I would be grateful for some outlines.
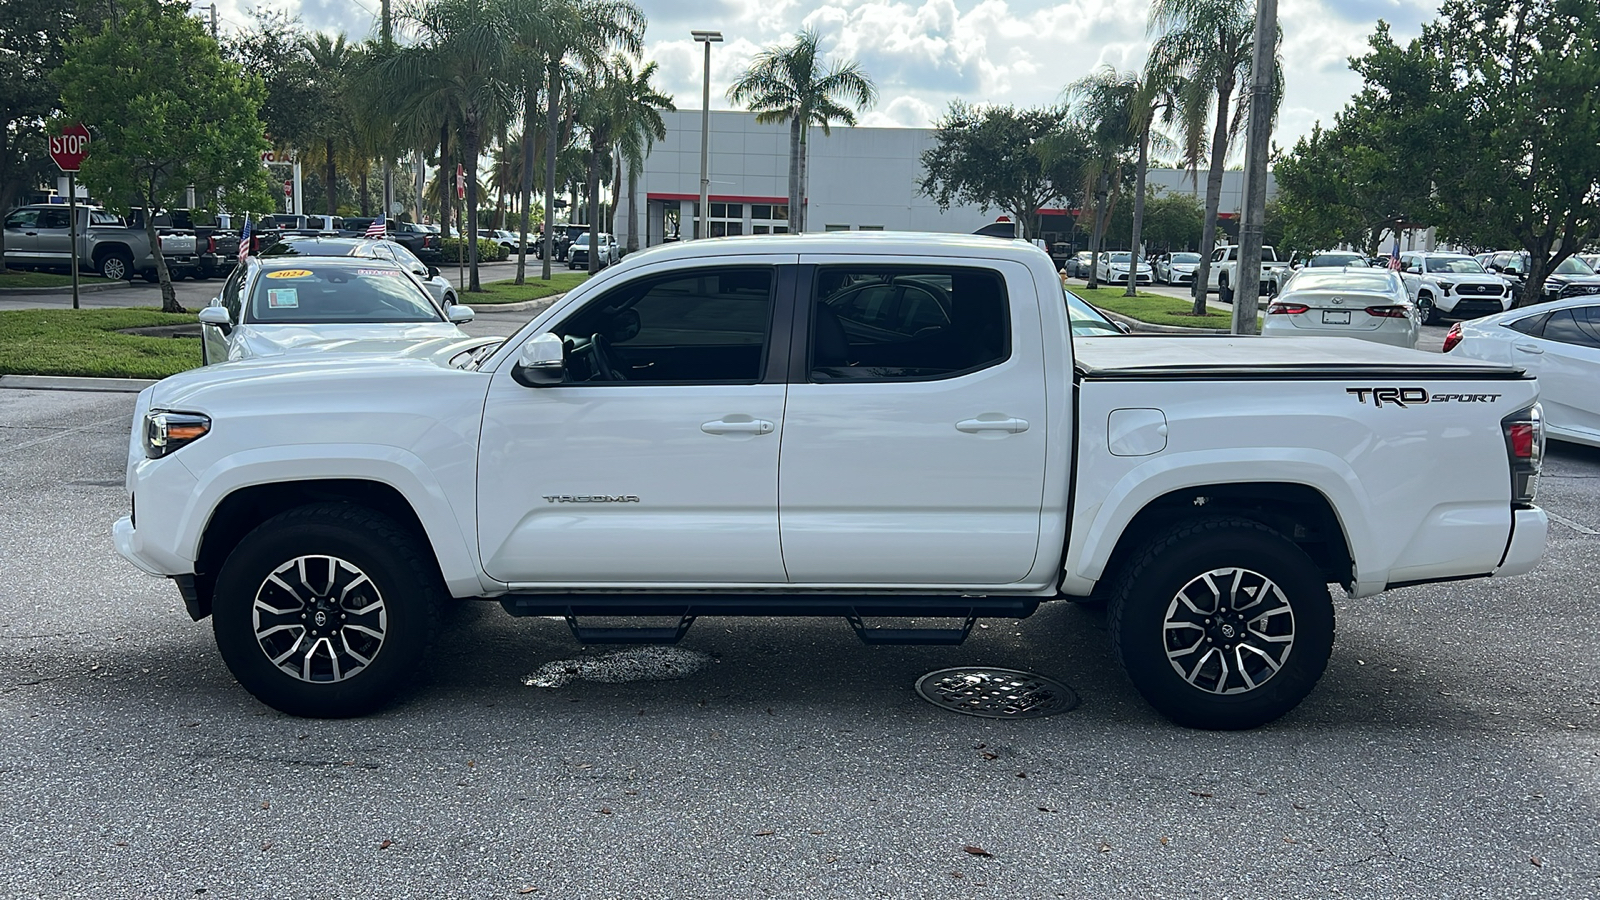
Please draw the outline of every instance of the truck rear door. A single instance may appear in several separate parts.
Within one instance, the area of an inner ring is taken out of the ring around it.
[[[1045,391],[1038,300],[1029,271],[1021,263],[959,259],[853,256],[801,258],[790,387],[784,416],[779,481],[781,541],[789,580],[799,584],[1009,584],[1025,579],[1033,565],[1039,539],[1046,452]]]

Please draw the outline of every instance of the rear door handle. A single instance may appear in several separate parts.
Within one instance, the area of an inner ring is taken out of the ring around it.
[[[1532,354],[1541,354],[1545,351],[1537,345],[1530,343],[1514,343],[1515,349]]]
[[[957,430],[966,433],[1001,432],[1015,434],[1025,432],[1029,427],[1029,423],[1025,420],[1018,418],[1013,417],[1000,419],[987,419],[979,418],[964,420],[956,423]]]
[[[764,420],[754,419],[740,421],[718,420],[701,424],[701,431],[710,434],[742,434],[761,435],[772,433],[775,427],[773,422]]]

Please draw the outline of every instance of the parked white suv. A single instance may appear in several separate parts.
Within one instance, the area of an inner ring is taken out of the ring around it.
[[[1442,317],[1469,318],[1505,311],[1512,307],[1514,299],[1510,284],[1501,276],[1488,272],[1478,260],[1465,254],[1442,252],[1407,252],[1400,256],[1402,277],[1409,297],[1417,308],[1420,321],[1426,325],[1438,324]]]

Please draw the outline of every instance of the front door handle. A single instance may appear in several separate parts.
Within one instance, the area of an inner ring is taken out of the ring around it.
[[[764,420],[754,419],[730,420],[724,419],[701,424],[701,430],[706,433],[719,435],[726,434],[739,434],[762,435],[772,433],[775,427],[773,422]]]
[[[988,419],[984,418],[967,419],[956,423],[957,430],[966,433],[1001,432],[1014,434],[1025,432],[1029,427],[1029,422],[1016,417]]]
[[[1541,354],[1545,351],[1537,345],[1530,343],[1514,343],[1515,349],[1532,354]]]

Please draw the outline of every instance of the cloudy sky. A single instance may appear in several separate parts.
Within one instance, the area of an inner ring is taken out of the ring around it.
[[[807,26],[820,32],[829,54],[858,59],[879,85],[881,100],[862,120],[865,125],[926,126],[938,117],[952,99],[1031,105],[1053,102],[1068,83],[1108,63],[1124,70],[1142,65],[1149,43],[1145,30],[1148,5],[1140,0],[637,0],[649,18],[646,55],[662,64],[660,83],[682,109],[701,106],[702,56],[688,35],[691,29],[718,29],[727,40],[712,51],[712,108],[730,108],[724,92],[754,52]],[[1287,92],[1275,141],[1287,147],[1318,120],[1329,121],[1359,85],[1346,60],[1365,51],[1365,40],[1379,17],[1390,22],[1399,38],[1413,37],[1434,14],[1438,0],[1279,0]],[[308,26],[364,37],[374,30],[380,0],[216,0],[226,29],[250,22],[248,10],[257,5],[297,12]]]

